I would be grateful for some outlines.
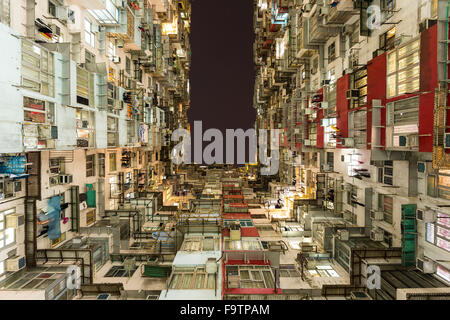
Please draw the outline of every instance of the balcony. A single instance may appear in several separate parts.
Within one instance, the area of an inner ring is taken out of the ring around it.
[[[304,46],[311,45],[319,45],[324,43],[330,38],[339,35],[339,28],[326,26],[324,23],[326,22],[326,18],[324,18],[324,15],[320,15],[317,11],[313,16],[305,21],[305,31],[306,40],[304,36]]]

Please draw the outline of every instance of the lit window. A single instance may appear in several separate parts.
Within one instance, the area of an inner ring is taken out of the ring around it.
[[[420,39],[417,39],[406,44],[393,51],[388,54],[387,73],[387,97],[390,98],[401,95],[417,92],[419,90],[420,80],[419,82],[420,74]]]

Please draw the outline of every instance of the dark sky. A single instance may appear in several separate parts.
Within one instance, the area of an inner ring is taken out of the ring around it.
[[[191,105],[188,115],[192,130],[194,121],[199,120],[203,121],[203,130],[210,128],[216,128],[221,130],[241,128],[245,130],[254,127],[255,111],[252,105],[253,101],[254,73],[253,50],[254,33],[253,28],[253,0],[191,0],[192,7],[191,34],[191,44],[192,56],[190,76],[191,94]]]

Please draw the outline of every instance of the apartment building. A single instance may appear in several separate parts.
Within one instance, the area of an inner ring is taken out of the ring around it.
[[[26,279],[32,268],[43,271],[43,263],[55,273],[54,279],[66,278],[65,273],[52,264],[73,263],[85,254],[84,276],[91,283],[104,276],[97,272],[109,259],[109,253],[119,254],[120,246],[128,248],[126,229],[135,227],[123,222],[133,213],[109,214],[122,210],[129,210],[132,202],[148,194],[146,206],[149,216],[157,207],[157,200],[170,189],[166,180],[174,170],[168,161],[171,131],[187,124],[186,113],[189,107],[190,29],[190,5],[188,1],[146,0],[31,0],[1,0],[0,5],[0,35],[3,44],[2,57],[0,155],[1,170],[0,197],[0,278],[2,299],[26,298],[34,296],[46,299],[71,298],[61,281],[61,290],[53,290],[53,281],[40,285],[39,290],[30,285],[24,289],[16,285],[13,290],[7,286],[20,278]],[[102,218],[116,215],[119,221],[104,224]]]
[[[280,131],[280,163],[279,182],[300,193],[302,199],[294,203],[292,217],[307,224],[319,216],[328,224],[317,229],[314,222],[309,227],[311,231],[321,230],[333,238],[333,257],[350,275],[350,286],[357,286],[361,278],[349,256],[358,250],[375,252],[379,249],[393,255],[400,266],[420,269],[421,274],[430,274],[448,284],[450,280],[449,202],[447,177],[449,173],[447,108],[448,70],[446,55],[448,51],[447,1],[359,0],[300,0],[296,1],[274,0],[255,0],[254,25],[256,37],[254,48],[256,71],[254,106],[257,112],[256,128]],[[340,220],[340,227],[330,225],[335,218]]]

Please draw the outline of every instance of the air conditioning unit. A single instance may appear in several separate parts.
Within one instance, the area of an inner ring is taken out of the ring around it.
[[[47,125],[42,125],[38,126],[39,139],[45,140],[50,139],[51,139],[51,126]]]
[[[444,148],[446,149],[450,149],[450,133],[445,133],[444,142]]]
[[[417,260],[416,258],[416,267],[422,272],[428,274],[435,273],[437,269],[437,263],[433,261],[426,258],[421,258],[423,259],[418,258]]]
[[[347,91],[346,92],[346,98],[349,99],[355,99],[359,98],[359,94],[360,94],[359,90],[352,89]]]
[[[328,109],[329,105],[329,103],[327,102],[322,102],[321,105],[321,109]]]
[[[354,139],[352,138],[343,138],[342,140],[341,138],[341,143],[343,146],[353,148],[355,144],[354,143]]]
[[[303,9],[303,10],[305,13],[309,13],[312,9],[312,7],[313,7],[311,3],[306,3],[308,4],[304,4]]]
[[[370,238],[373,242],[374,241],[380,242],[384,240],[384,234],[383,230],[379,229],[372,229],[370,233]]]
[[[26,259],[25,256],[16,256],[5,260],[5,267],[6,271],[10,271],[15,272],[13,271],[18,271],[25,267],[26,263]]]
[[[380,211],[371,211],[371,219],[376,221],[380,221],[384,220],[384,212]]]
[[[329,14],[330,10],[331,9],[327,6],[320,6],[318,12],[319,16],[325,16]]]
[[[342,241],[348,241],[349,239],[349,231],[345,229],[341,229],[337,230],[337,238]]]
[[[55,15],[56,19],[60,20],[61,21],[67,21],[69,17],[69,12],[67,7],[60,6],[56,6],[56,10]]]
[[[117,56],[113,56],[115,57],[112,57],[112,62],[116,64],[122,63],[121,62],[121,58]]]
[[[73,182],[73,177],[72,175],[64,174],[63,175],[59,175],[59,183],[62,184],[69,184]]]
[[[428,210],[422,210],[418,209],[416,212],[416,219],[420,221],[422,221],[426,223],[435,223],[437,220],[437,213],[436,211],[427,209]]]
[[[321,166],[321,170],[325,172],[327,172],[331,171],[331,166],[327,164],[322,164]]]
[[[346,35],[350,35],[352,34],[354,30],[352,25],[345,25],[344,27],[343,34]]]
[[[20,226],[24,225],[25,218],[23,214],[10,214],[5,217],[6,223],[6,225],[5,223],[6,228],[12,228],[16,229]]]

